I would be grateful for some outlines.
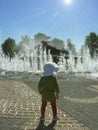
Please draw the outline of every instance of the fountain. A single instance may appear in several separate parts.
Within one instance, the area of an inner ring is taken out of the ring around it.
[[[72,75],[80,77],[78,76],[80,76],[84,78],[93,79],[97,79],[98,77],[98,55],[95,54],[93,59],[91,58],[90,53],[88,48],[84,48],[83,54],[79,53],[78,52],[77,56],[72,55],[71,51],[69,54],[69,59],[67,61],[67,65],[65,62],[64,58],[59,61],[62,61],[60,67],[61,65],[60,70],[60,71],[64,72],[64,70],[66,74],[66,72],[70,72]]]
[[[37,45],[37,46],[33,43],[34,44],[30,43],[29,42],[29,46],[25,45],[27,44],[22,44],[22,48],[18,54],[15,54],[14,58],[10,60],[10,58],[9,57],[4,55],[1,48],[0,49],[0,67],[1,75],[4,75],[9,72],[25,72],[30,73],[30,72],[34,74],[35,73],[39,73],[43,71],[43,65],[47,62],[52,62],[53,60],[49,50],[47,55],[46,48],[42,49],[42,44]],[[60,69],[59,70],[60,73],[71,73],[75,75],[76,76],[80,76],[80,75],[84,77],[98,77],[98,57],[96,54],[95,57],[92,59],[91,59],[89,51],[89,49],[85,48],[83,54],[79,54],[78,52],[77,59],[76,63],[75,61],[75,55],[74,57],[70,51],[69,56],[69,58],[66,63],[64,56],[60,56],[59,62],[58,65]]]
[[[47,62],[52,62],[52,57],[50,53],[50,49],[48,52],[48,54],[46,54],[46,49],[45,47],[43,51],[42,46],[41,44],[37,46],[34,45],[36,44],[31,44],[33,43],[29,44],[29,46],[25,44],[22,44],[21,50],[20,51],[17,55],[16,53],[15,56],[11,59],[7,56],[4,55],[2,50],[0,47],[0,69],[1,75],[6,75],[8,73],[13,73],[11,72],[18,73],[22,72],[29,73],[39,73],[43,71],[43,65]]]

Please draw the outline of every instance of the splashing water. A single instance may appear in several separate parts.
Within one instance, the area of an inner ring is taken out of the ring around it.
[[[43,70],[43,65],[47,62],[52,62],[53,60],[49,50],[47,55],[46,48],[42,49],[42,45],[40,43],[40,46],[35,46],[35,44],[29,44],[29,46],[25,44],[23,44],[21,51],[16,55],[15,56],[11,61],[9,57],[4,55],[2,50],[0,47],[0,70],[9,71],[28,72],[32,72],[36,73],[44,71]],[[86,72],[90,74],[91,73],[97,73],[98,76],[98,55],[95,55],[93,59],[91,57],[89,51],[89,49],[85,48],[83,54],[79,54],[77,55],[77,59],[75,62],[75,57],[70,51],[69,56],[69,58],[66,63],[64,56],[61,56],[58,63],[60,70],[59,68],[59,72],[67,72],[82,73],[86,73]]]

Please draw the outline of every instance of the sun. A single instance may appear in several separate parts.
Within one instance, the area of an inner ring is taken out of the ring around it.
[[[68,5],[70,5],[72,2],[72,0],[64,0],[64,3]]]

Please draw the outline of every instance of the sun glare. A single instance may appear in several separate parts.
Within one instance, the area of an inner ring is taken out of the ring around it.
[[[64,0],[64,3],[70,5],[72,2],[72,0]]]

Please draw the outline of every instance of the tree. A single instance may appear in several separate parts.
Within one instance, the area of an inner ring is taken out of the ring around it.
[[[68,40],[67,38],[66,48],[67,50],[73,52],[71,53],[75,55],[76,54],[76,50],[74,45],[69,38]]]
[[[34,35],[34,41],[35,45],[37,45],[41,43],[41,41],[46,41],[50,39],[50,36],[45,35],[47,34],[41,33],[40,32]]]
[[[95,32],[91,32],[90,34],[86,36],[85,42],[85,46],[87,46],[89,48],[92,59],[94,57],[94,53],[97,53],[98,55],[98,36]]]
[[[16,43],[15,44],[15,40],[9,37],[10,38],[6,39],[2,45],[2,49],[4,54],[8,56],[10,56],[10,58],[13,58],[14,54],[17,53],[18,49],[18,47]]]
[[[80,54],[83,54],[85,49],[85,45],[82,45],[80,49]]]
[[[63,40],[58,38],[55,38],[51,40],[50,44],[56,48],[58,49],[62,49],[60,50],[64,49],[64,41]]]
[[[27,52],[29,55],[32,51],[33,49],[33,40],[27,35],[25,35],[21,37],[21,41],[19,43],[19,53],[23,53],[27,55]]]
[[[28,44],[30,42],[31,38],[27,35],[23,35],[22,37],[21,35],[21,42],[19,43],[23,43]]]

